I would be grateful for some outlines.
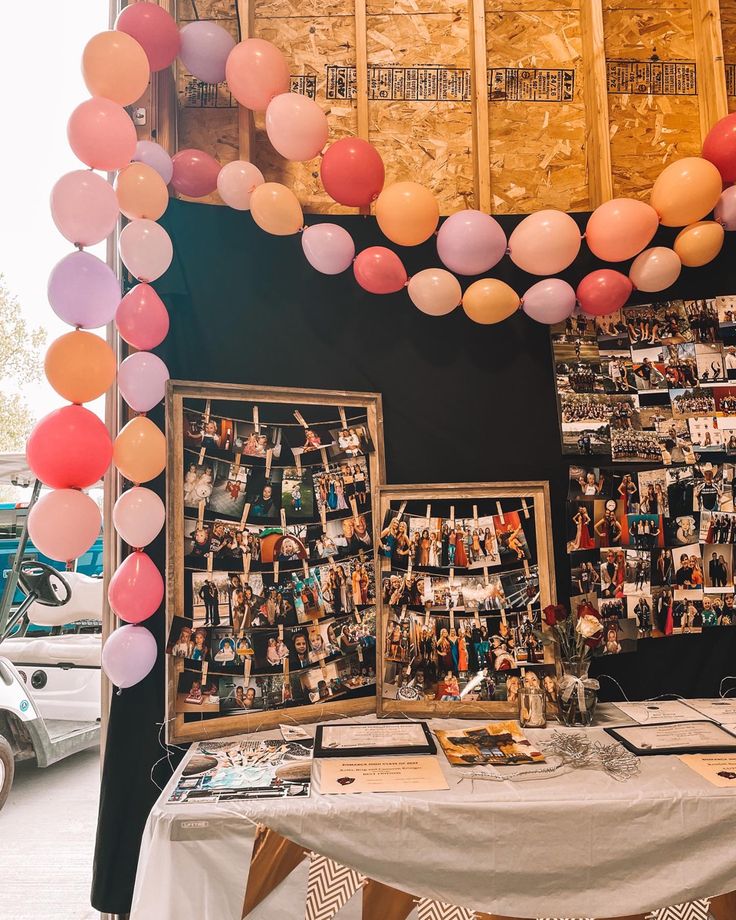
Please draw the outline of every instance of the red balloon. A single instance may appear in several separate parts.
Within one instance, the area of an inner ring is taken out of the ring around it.
[[[357,138],[343,138],[330,146],[324,154],[321,161],[321,180],[326,192],[337,202],[346,206],[357,207],[366,207],[377,198],[383,187],[385,176],[384,164],[379,154],[373,145],[367,141]]]
[[[112,456],[112,442],[109,432],[97,415],[82,406],[68,405],[49,413],[34,426],[27,441],[26,454],[30,468],[43,483],[55,489],[74,488],[89,488],[101,478],[110,464]]]
[[[178,193],[194,198],[203,198],[216,190],[218,176],[221,168],[219,163],[209,154],[201,150],[188,148],[178,152],[173,158],[173,175],[171,184]]]
[[[577,288],[576,295],[582,311],[589,315],[604,315],[614,312],[624,306],[633,290],[633,284],[628,277],[617,271],[609,269],[602,269],[591,272],[582,279]]]
[[[729,183],[736,182],[736,113],[732,113],[720,119],[709,131],[703,143],[702,156],[716,166],[724,182]]]
[[[139,550],[128,555],[112,576],[108,589],[108,599],[113,612],[121,619],[129,623],[140,623],[154,614],[163,601],[164,593],[164,582],[159,570],[147,554]]]
[[[406,271],[399,257],[392,251],[384,247],[375,246],[367,248],[359,253],[353,263],[354,275],[359,285],[367,291],[374,294],[385,294],[397,292],[405,286],[408,280]]]

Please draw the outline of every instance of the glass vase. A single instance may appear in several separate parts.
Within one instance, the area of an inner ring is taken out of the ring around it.
[[[588,674],[590,663],[590,658],[562,659],[562,676],[560,680],[558,705],[560,721],[567,726],[587,726],[592,724],[597,704],[599,684],[597,680],[590,678]]]
[[[519,721],[522,728],[546,728],[546,700],[544,692],[538,687],[522,687],[519,693]]]

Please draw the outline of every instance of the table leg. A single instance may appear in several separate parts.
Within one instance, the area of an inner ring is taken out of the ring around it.
[[[711,900],[710,907],[710,912],[716,920],[731,920],[736,917],[736,891],[731,893],[719,896]]]

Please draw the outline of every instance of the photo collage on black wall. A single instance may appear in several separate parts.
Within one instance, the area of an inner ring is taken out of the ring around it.
[[[333,406],[311,408],[322,420],[309,419],[296,407],[291,421],[273,424],[256,416],[247,422],[185,407],[183,424],[184,604],[172,621],[167,652],[185,663],[178,676],[175,711],[188,718],[228,716],[331,702],[376,693],[376,610],[370,454],[375,450],[364,410],[339,411]]]

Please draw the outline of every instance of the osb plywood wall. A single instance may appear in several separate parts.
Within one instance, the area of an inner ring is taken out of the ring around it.
[[[585,211],[612,194],[645,197],[661,168],[675,158],[699,152],[703,128],[714,107],[703,108],[703,93],[724,75],[723,62],[702,55],[703,6],[708,10],[716,0],[711,0],[547,0],[368,0],[365,10],[365,42],[367,66],[367,123],[361,132],[378,147],[387,166],[387,182],[411,178],[432,188],[445,214],[479,203],[496,213],[526,213],[544,206]],[[311,95],[329,114],[331,140],[361,131],[358,113],[358,43],[355,0],[250,0],[250,19],[243,0],[178,0],[178,21],[213,18],[239,38],[246,22],[254,35],[268,39],[283,49],[291,63],[293,90]],[[198,147],[213,153],[223,164],[242,155],[243,120],[225,85],[205,87],[180,68],[177,77],[177,147]],[[318,159],[306,164],[286,163],[269,147],[261,114],[255,117],[249,156],[269,178],[293,187],[307,212],[344,212],[321,191]],[[724,0],[721,7],[730,108],[736,109],[736,0]],[[474,135],[475,126],[487,124],[488,145],[484,147]],[[473,77],[483,89],[473,97]],[[482,41],[473,36],[481,23]]]

